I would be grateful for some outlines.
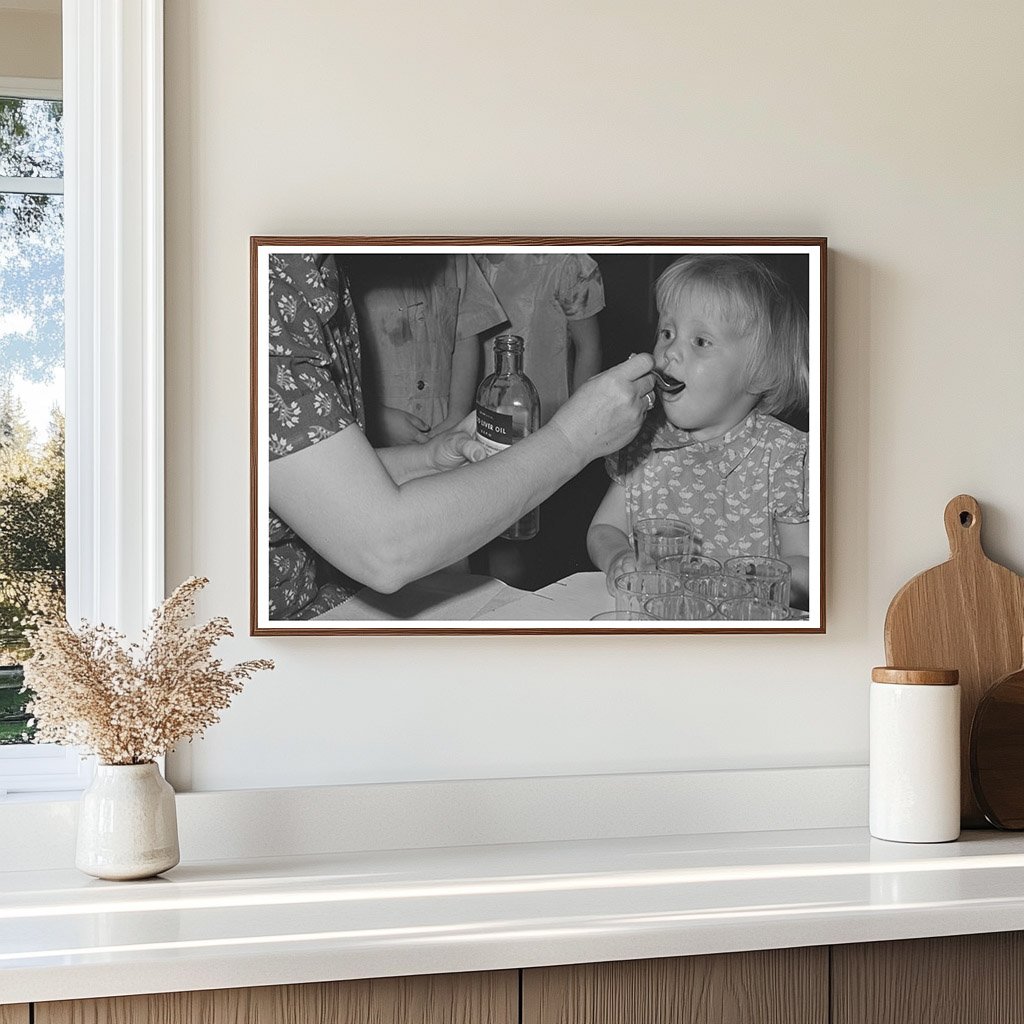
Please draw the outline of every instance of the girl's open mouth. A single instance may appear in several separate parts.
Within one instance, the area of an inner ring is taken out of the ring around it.
[[[652,371],[655,381],[656,387],[661,391],[669,395],[674,395],[679,393],[687,387],[685,383],[654,367]]]

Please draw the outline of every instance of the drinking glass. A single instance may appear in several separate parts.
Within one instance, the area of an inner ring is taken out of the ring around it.
[[[705,599],[717,604],[723,601],[738,598],[757,596],[752,584],[743,578],[718,574],[684,580],[684,592],[691,595]]]
[[[636,520],[633,527],[633,535],[637,570],[647,570],[656,568],[659,559],[671,556],[689,554],[694,548],[694,530],[689,524],[676,520],[649,518]]]
[[[627,610],[610,610],[591,616],[590,621],[595,622],[636,621],[654,621],[656,617],[643,611]]]
[[[615,592],[616,610],[645,612],[644,603],[651,597],[682,592],[682,582],[678,577],[655,571],[637,571],[624,573],[615,579]]]
[[[775,602],[765,601],[759,598],[734,598],[722,602],[719,606],[723,618],[729,620],[755,621],[762,620],[784,620],[789,618],[789,609]]]
[[[678,593],[658,596],[648,599],[644,606],[647,612],[655,618],[663,620],[680,621],[702,621],[720,618],[717,605],[706,599],[686,593]]]
[[[789,564],[782,560],[761,556],[741,556],[725,561],[724,569],[726,574],[740,577],[752,584],[758,597],[764,601],[776,603],[787,609],[790,603],[791,571]]]
[[[722,563],[713,558],[697,554],[685,554],[666,557],[660,559],[657,565],[658,571],[665,572],[679,577],[685,581],[690,579],[708,576],[720,575],[723,571]]]

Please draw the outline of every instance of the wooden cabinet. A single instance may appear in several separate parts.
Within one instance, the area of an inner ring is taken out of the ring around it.
[[[833,1024],[1004,1024],[1024,1020],[1024,933],[996,933],[990,934],[862,944],[832,947],[831,987]]]
[[[427,976],[149,995],[35,1004],[35,1024],[518,1024],[518,971]],[[26,1024],[28,1017],[12,1019],[11,1024]],[[0,1024],[9,1024],[1,1015]]]
[[[993,934],[745,953],[533,969],[522,972],[522,1024],[1007,1024],[1024,1021],[1024,933]]]
[[[1024,933],[995,934],[539,968],[534,969],[178,993],[35,1004],[33,1017],[26,1005],[0,1006],[0,1024],[149,1024],[703,1024],[1006,1024],[1024,1020]]]
[[[534,969],[523,971],[523,1024],[828,1024],[828,948],[820,947]]]

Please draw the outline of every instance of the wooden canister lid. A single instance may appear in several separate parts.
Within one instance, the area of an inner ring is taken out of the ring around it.
[[[955,669],[926,668],[908,669],[889,667],[874,667],[871,676],[873,682],[889,684],[940,685],[957,685],[959,681],[959,672]]]

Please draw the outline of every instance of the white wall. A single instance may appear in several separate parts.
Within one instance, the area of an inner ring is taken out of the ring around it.
[[[966,490],[983,501],[989,553],[1024,570],[1024,424],[1020,415],[1024,362],[1024,69],[1019,59],[1024,10],[1018,3],[840,3],[539,2],[300,0],[286,4],[232,0],[167,0],[168,206],[168,583],[198,571],[213,579],[202,611],[227,613],[244,635],[248,604],[248,238],[251,234],[364,233],[827,235],[831,242],[827,636],[800,637],[340,638],[238,639],[226,654],[275,657],[279,669],[253,682],[191,756],[195,789],[567,773],[865,762],[869,667],[882,661],[881,626],[890,595],[909,575],[947,557],[941,511],[949,497]]]

